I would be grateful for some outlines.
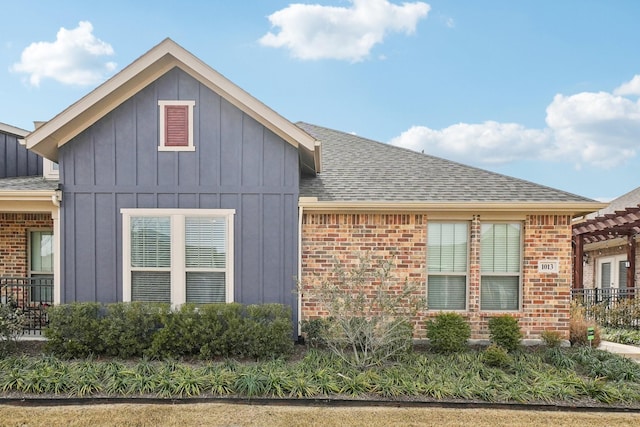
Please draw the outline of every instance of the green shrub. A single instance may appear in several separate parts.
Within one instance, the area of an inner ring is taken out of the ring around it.
[[[123,358],[141,357],[151,345],[155,333],[161,326],[162,316],[170,312],[170,304],[153,304],[137,302],[119,303],[105,305],[105,314],[101,321],[100,332],[105,355]]]
[[[44,330],[44,334],[47,339],[46,349],[62,357],[71,358],[82,358],[94,354],[102,354],[104,347],[101,337],[101,319],[104,314],[103,307],[97,303],[72,303],[68,304],[53,306],[48,309],[49,324]]]
[[[6,303],[0,303],[0,355],[6,354],[15,343],[19,337],[23,334],[26,321],[23,310],[17,307],[17,305],[10,296]]]
[[[184,356],[199,355],[202,347],[208,340],[205,331],[209,328],[211,329],[210,333],[215,335],[220,332],[220,326],[216,326],[211,322],[207,322],[210,318],[205,318],[201,315],[200,308],[192,304],[184,304],[177,310],[171,310],[163,312],[159,320],[161,326],[152,337],[150,345],[146,349],[145,354],[154,358],[171,358]]]
[[[315,319],[305,320],[301,322],[301,330],[307,345],[312,348],[326,347],[326,338],[329,327],[329,323],[331,319],[321,318],[317,318]]]
[[[293,350],[291,311],[289,307],[279,304],[263,304],[261,305],[249,305],[245,307],[245,331],[250,338],[248,352],[248,356],[259,359],[268,358],[276,358],[289,355]]]
[[[168,304],[130,303],[118,303],[105,306],[95,303],[74,303],[52,307],[50,311],[50,322],[44,333],[48,340],[47,349],[60,356],[71,358],[81,358],[90,355],[106,355],[124,358],[147,356],[154,358],[173,358],[185,356],[198,356],[206,359],[219,356],[228,357],[249,357],[259,359],[287,356],[293,348],[291,313],[290,308],[279,304],[269,304],[244,306],[239,303],[202,305],[185,304],[178,310],[172,311]]]
[[[562,338],[561,334],[557,331],[550,330],[546,330],[541,333],[541,338],[546,346],[550,348],[556,348],[560,346],[562,342]]]
[[[523,335],[518,324],[518,320],[514,317],[509,315],[503,315],[490,318],[488,322],[491,342],[509,351],[515,351],[519,346]]]
[[[432,349],[437,352],[444,353],[448,353],[464,351],[467,346],[467,341],[470,337],[471,331],[469,325],[463,317],[457,313],[439,313],[434,320],[427,321],[427,335]]]
[[[483,351],[482,356],[482,361],[488,366],[504,368],[511,366],[513,362],[506,349],[496,344],[492,344]]]

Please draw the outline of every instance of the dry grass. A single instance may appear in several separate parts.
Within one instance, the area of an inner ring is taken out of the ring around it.
[[[450,426],[471,425],[475,427],[490,426],[635,426],[640,425],[640,414],[618,413],[589,413],[472,409],[416,408],[358,407],[307,407],[240,405],[207,403],[201,404],[159,405],[130,404],[82,406],[36,407],[0,406],[0,426],[93,426],[289,426],[365,426],[369,427],[386,426]]]

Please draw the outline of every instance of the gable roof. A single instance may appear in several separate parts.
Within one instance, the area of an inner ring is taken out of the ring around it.
[[[589,217],[603,216],[607,214],[611,214],[619,211],[623,211],[627,208],[632,208],[640,206],[640,186],[619,197],[611,201],[606,207],[591,215]]]
[[[292,145],[300,150],[302,164],[313,171],[320,171],[319,145],[312,137],[246,92],[173,41],[167,38],[100,86],[41,126],[26,137],[27,148],[53,161],[57,161],[57,148],[66,143],[149,84],[173,68],[178,67],[218,94]]]
[[[0,132],[8,134],[14,135],[21,138],[26,136],[29,132],[29,131],[13,126],[0,122]]]
[[[301,204],[318,208],[344,206],[365,208],[467,210],[471,207],[477,210],[561,211],[577,215],[603,208],[603,204],[581,196],[492,172],[338,131],[305,123],[296,124],[321,142],[323,171],[315,177],[304,177],[300,184],[300,196],[305,198]]]

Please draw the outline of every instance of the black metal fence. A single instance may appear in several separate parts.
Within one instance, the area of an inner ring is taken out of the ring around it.
[[[27,335],[40,335],[43,328],[47,325],[48,321],[46,309],[53,304],[53,276],[40,276],[38,277],[19,278],[11,277],[0,277],[0,301],[4,304],[8,303],[14,305],[16,309],[21,309],[25,317],[24,333]]]
[[[624,289],[606,288],[604,289],[572,289],[572,300],[580,304],[584,309],[586,318],[594,320],[600,326],[616,328],[640,329],[640,290],[636,289]]]

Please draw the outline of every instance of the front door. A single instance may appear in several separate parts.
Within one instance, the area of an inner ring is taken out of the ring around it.
[[[53,232],[50,230],[32,230],[29,234],[29,266],[30,288],[30,302],[51,304],[53,295],[53,275],[54,251]]]
[[[614,290],[625,290],[627,277],[626,256],[616,256],[612,257],[606,257],[598,260],[598,280],[597,287],[601,289],[604,292],[617,292]]]

